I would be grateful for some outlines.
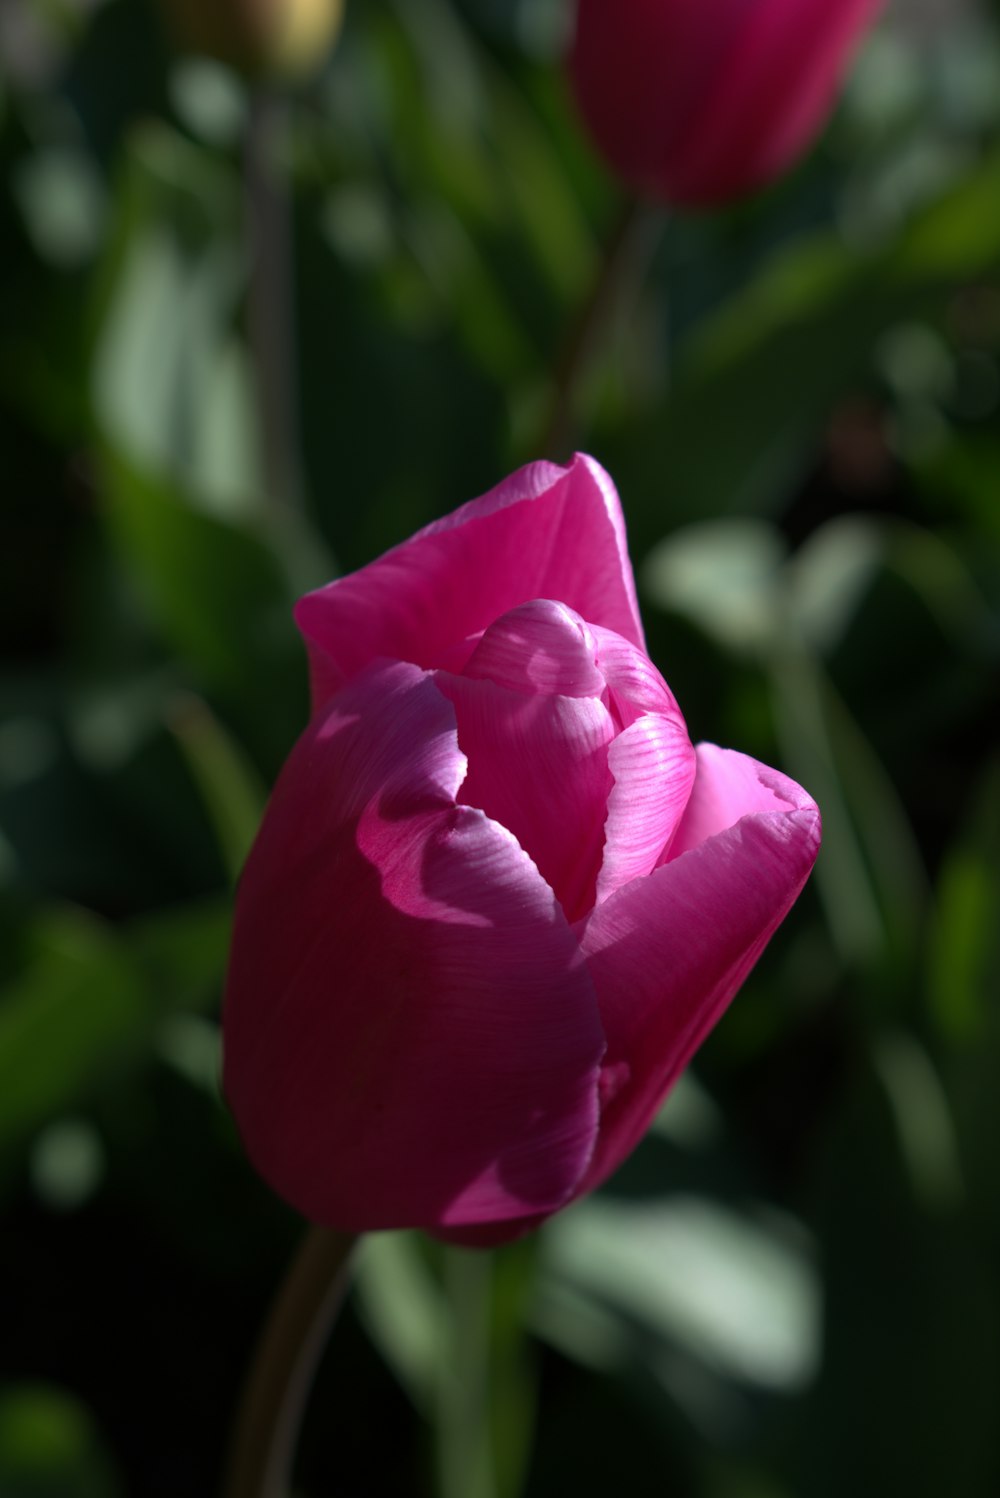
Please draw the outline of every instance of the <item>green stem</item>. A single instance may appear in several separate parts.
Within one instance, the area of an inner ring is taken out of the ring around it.
[[[491,1435],[489,1388],[492,1272],[492,1255],[486,1252],[446,1249],[444,1267],[445,1288],[450,1310],[450,1349],[441,1361],[437,1429],[439,1478],[441,1498],[497,1498]]]
[[[631,196],[624,202],[604,247],[596,275],[589,292],[570,326],[555,369],[553,399],[540,448],[541,455],[561,460],[570,456],[580,386],[621,301],[624,286],[639,275],[646,264],[655,231],[662,225],[663,214]]]
[[[347,1287],[354,1236],[313,1227],[307,1235],[272,1308],[249,1373],[236,1418],[223,1490],[223,1498],[289,1498],[292,1462],[299,1429],[315,1370]]]

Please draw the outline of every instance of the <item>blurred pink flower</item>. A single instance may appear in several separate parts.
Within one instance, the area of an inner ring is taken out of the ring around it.
[[[819,847],[820,814],[798,785],[740,754],[690,742],[677,702],[646,654],[618,497],[608,476],[588,457],[563,468],[538,462],[364,568],[302,599],[296,614],[311,655],[314,716],[281,774],[241,882],[224,1018],[224,1087],[250,1157],[267,1182],[311,1220],[345,1230],[416,1226],[462,1241],[497,1241],[518,1233],[602,1181],[636,1145],[672,1084],[731,999],[805,882]]]
[[[578,0],[576,32],[569,67],[581,113],[598,147],[618,174],[635,188],[680,205],[713,204],[733,199],[776,178],[803,154],[825,123],[853,49],[881,6],[882,0]]]

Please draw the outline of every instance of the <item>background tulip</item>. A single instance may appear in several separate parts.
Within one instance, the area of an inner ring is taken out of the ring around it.
[[[881,5],[878,0],[652,0],[579,0],[576,33],[569,66],[579,107],[595,142],[617,173],[638,189],[679,204],[711,204],[731,199],[773,180],[805,151],[826,120],[850,54]]]
[[[803,885],[819,847],[819,812],[798,786],[739,754],[691,744],[677,703],[645,653],[620,508],[612,483],[593,461],[578,457],[568,469],[537,463],[362,570],[304,598],[297,613],[313,665],[314,717],[282,773],[241,883],[225,1012],[225,1089],[251,1158],[268,1181],[310,1219],[346,1230],[416,1225],[472,1242],[512,1236],[600,1182],[635,1145],[677,1075],[727,1004]]]

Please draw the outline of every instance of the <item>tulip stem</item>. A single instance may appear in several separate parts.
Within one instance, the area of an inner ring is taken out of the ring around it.
[[[307,1235],[275,1300],[247,1377],[236,1418],[223,1489],[223,1498],[289,1498],[295,1445],[313,1376],[347,1287],[354,1236],[313,1227]]]
[[[562,461],[571,456],[579,388],[599,347],[607,326],[620,304],[623,286],[636,277],[645,265],[649,254],[653,229],[659,229],[664,214],[637,198],[629,196],[623,204],[605,243],[594,281],[571,323],[556,365],[554,376],[554,394],[540,449],[541,455]]]
[[[450,1345],[447,1356],[441,1360],[437,1428],[440,1498],[497,1498],[489,1404],[489,1386],[493,1256],[487,1252],[447,1248],[444,1261],[444,1282],[450,1314]]]
[[[247,319],[257,405],[259,447],[267,498],[275,507],[301,508],[303,490],[297,424],[297,390],[294,321],[292,226],[288,186],[280,158],[281,136],[286,123],[284,102],[261,89],[252,97],[245,141],[244,170],[250,256]]]

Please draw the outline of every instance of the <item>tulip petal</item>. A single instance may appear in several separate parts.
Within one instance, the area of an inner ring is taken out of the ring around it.
[[[509,611],[488,628],[476,646],[462,673],[468,679],[486,680],[524,695],[555,694],[572,697],[601,697],[606,681],[597,664],[597,645],[593,631],[576,612],[555,601],[538,598]]]
[[[595,898],[599,904],[625,883],[651,873],[669,847],[685,810],[695,777],[695,752],[681,716],[646,715],[637,719],[616,738],[609,751],[608,766],[614,781],[608,800],[604,853]]]
[[[596,626],[589,627],[596,646],[598,666],[606,684],[606,694],[609,707],[621,727],[627,727],[644,713],[658,713],[677,719],[683,726],[683,719],[676,700],[659,671],[647,655],[615,632]]]
[[[427,668],[441,667],[460,672],[487,625],[516,606],[536,598],[557,598],[588,620],[614,630],[641,647],[643,640],[620,503],[610,477],[591,459],[578,455],[567,469],[545,462],[527,466],[486,495],[425,529],[372,564],[305,597],[296,608],[296,618],[310,651],[314,706],[317,710],[343,682],[378,658],[402,659]]]
[[[686,816],[677,837],[687,836],[688,849],[644,879],[631,882],[598,906],[582,927],[581,941],[595,985],[608,1044],[602,1076],[602,1109],[599,1144],[581,1190],[589,1190],[607,1176],[638,1142],[674,1081],[723,1012],[801,890],[818,852],[820,833],[819,811],[799,787],[739,754],[701,746],[690,823]],[[705,841],[691,842],[696,831],[707,831]]]
[[[604,837],[604,824],[612,781],[607,750],[615,731],[609,712],[598,699],[551,696],[526,697],[491,683],[440,674],[439,686],[456,708],[459,742],[470,761],[470,770],[461,792],[461,802],[478,808],[510,830],[537,867],[572,922],[593,905]]]
[[[666,849],[660,861],[667,862],[732,826],[744,815],[779,811],[789,807],[810,811],[814,805],[810,797],[791,779],[743,754],[703,742],[697,748],[697,772],[682,820],[672,844]]]
[[[451,707],[425,672],[397,662],[370,670],[340,693],[328,713],[317,716],[294,750],[279,780],[241,882],[224,1016],[224,1086],[249,1155],[266,1180],[310,1219],[346,1230],[419,1225],[455,1227],[552,1211],[569,1197],[590,1160],[596,1129],[596,1091],[603,1040],[592,984],[562,910],[515,838],[479,811],[453,803],[465,771]]]

